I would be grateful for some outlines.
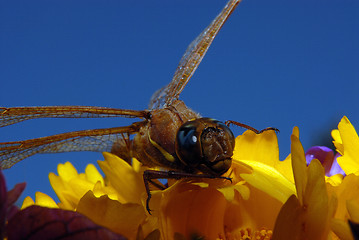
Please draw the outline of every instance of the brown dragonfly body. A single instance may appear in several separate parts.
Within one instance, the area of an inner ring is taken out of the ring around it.
[[[176,100],[171,106],[161,109],[153,110],[146,120],[142,122],[138,122],[133,125],[137,133],[133,139],[124,139],[114,144],[111,152],[114,153],[124,159],[129,160],[133,157],[140,160],[145,165],[150,166],[158,166],[177,171],[192,173],[200,172],[217,176],[222,174],[227,171],[231,164],[231,158],[233,153],[234,143],[234,136],[227,126],[213,119],[206,118],[202,118],[196,113],[190,109],[180,100]]]

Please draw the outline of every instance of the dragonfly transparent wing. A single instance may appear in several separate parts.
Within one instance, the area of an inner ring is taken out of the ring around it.
[[[116,117],[126,117],[135,118],[133,117],[145,118],[149,115],[149,111],[141,111],[121,109],[100,107],[74,106],[49,106],[47,107],[16,107],[8,108],[0,107],[0,127],[4,127],[13,124],[27,120],[39,118],[93,118]]]
[[[171,82],[166,86],[160,89],[154,93],[150,101],[149,105],[149,109],[155,109],[165,107],[171,105],[172,102],[177,99],[184,88],[194,73],[198,66],[202,60],[208,49],[218,32],[236,7],[240,0],[230,0],[221,12],[211,23],[188,47],[185,53],[181,59],[179,64],[176,70],[173,78]]]
[[[0,143],[0,167],[4,169],[9,168],[18,162],[35,154],[42,153],[58,153],[63,152],[86,151],[102,152],[106,151],[110,152],[114,144],[123,141],[127,141],[128,136],[137,132],[141,122],[139,123],[135,123],[129,126],[101,129],[86,130],[71,132],[45,137],[21,141],[8,142]]]

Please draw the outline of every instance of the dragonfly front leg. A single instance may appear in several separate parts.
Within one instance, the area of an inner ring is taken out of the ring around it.
[[[227,120],[225,123],[225,126],[226,124],[229,128],[230,124],[231,124],[247,129],[252,131],[256,133],[256,134],[260,134],[261,133],[269,130],[273,130],[277,133],[280,131],[276,128],[272,127],[270,127],[260,130],[258,130],[248,125],[235,121],[231,120]]]

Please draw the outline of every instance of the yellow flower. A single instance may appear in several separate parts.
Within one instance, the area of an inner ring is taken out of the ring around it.
[[[143,167],[135,160],[132,166],[115,155],[108,153],[104,153],[105,161],[98,162],[106,177],[102,177],[93,165],[89,165],[83,173],[79,174],[70,163],[60,164],[58,168],[58,175],[50,173],[49,177],[52,185],[61,202],[57,205],[61,208],[78,211],[98,224],[106,227],[131,239],[135,238],[140,225],[145,236],[156,229],[160,230],[162,239],[172,239],[176,236],[182,236],[188,238],[195,235],[203,236],[209,239],[240,239],[248,237],[254,239],[259,236],[270,238],[276,217],[284,201],[285,196],[289,196],[293,191],[293,184],[285,176],[291,164],[279,162],[279,155],[276,135],[272,130],[258,135],[248,131],[237,138],[233,164],[227,175],[232,178],[232,184],[229,180],[221,179],[212,179],[169,181],[169,187],[164,190],[153,190],[150,205],[152,215],[148,214],[145,205],[147,197],[143,182],[143,171],[147,169]],[[277,190],[268,192],[256,188],[257,182],[262,183],[267,180],[274,183],[263,188],[267,190],[275,186]],[[40,195],[36,194],[36,204],[40,203]],[[283,174],[276,170],[273,166],[279,166]],[[277,189],[282,189],[284,193],[280,193]],[[252,177],[259,177],[257,181]]]
[[[37,193],[35,204],[29,197],[24,200],[23,208],[33,204],[77,211],[95,222],[131,239],[146,236],[157,229],[162,239],[188,239],[195,236],[210,239],[289,239],[347,239],[352,239],[351,232],[347,221],[359,222],[359,176],[351,174],[345,177],[333,176],[327,179],[324,175],[324,170],[319,161],[315,159],[307,166],[303,148],[299,140],[299,129],[293,128],[291,154],[284,161],[280,161],[276,134],[272,130],[258,134],[248,131],[237,137],[232,166],[224,176],[231,177],[232,181],[224,179],[193,179],[169,180],[166,190],[151,189],[152,197],[149,203],[152,215],[147,212],[146,205],[147,194],[143,182],[143,172],[148,169],[134,159],[131,165],[111,153],[104,153],[105,160],[97,162],[107,177],[103,178],[94,165],[88,165],[84,173],[79,174],[70,163],[60,164],[58,168],[58,175],[50,173],[50,181],[61,202],[57,204],[45,194]],[[332,132],[338,152],[342,154],[340,164],[349,168],[356,174],[355,165],[357,135],[349,120],[343,118],[338,127],[339,130]]]

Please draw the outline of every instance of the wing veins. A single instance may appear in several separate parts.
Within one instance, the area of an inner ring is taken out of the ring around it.
[[[129,126],[123,127],[108,128],[77,131],[65,133],[21,141],[8,142],[0,143],[0,167],[4,169],[9,168],[18,162],[37,153],[53,153],[77,151],[110,151],[114,143],[123,139],[123,133],[133,134],[137,132],[141,122],[139,123],[135,123]]]
[[[152,109],[169,106],[175,100],[177,100],[180,94],[196,70],[206,53],[217,34],[221,28],[233,11],[240,1],[241,0],[230,0],[220,13],[211,23],[207,28],[205,28],[197,38],[191,42],[181,60],[175,72],[174,76],[172,80],[168,85],[161,89],[155,92],[150,101],[149,108]]]
[[[50,106],[46,107],[14,107],[10,108],[0,107],[0,127],[3,127],[31,119],[44,118],[102,118],[111,117],[148,118],[149,114],[149,111],[141,111],[135,110],[123,109],[100,107],[78,106]]]

